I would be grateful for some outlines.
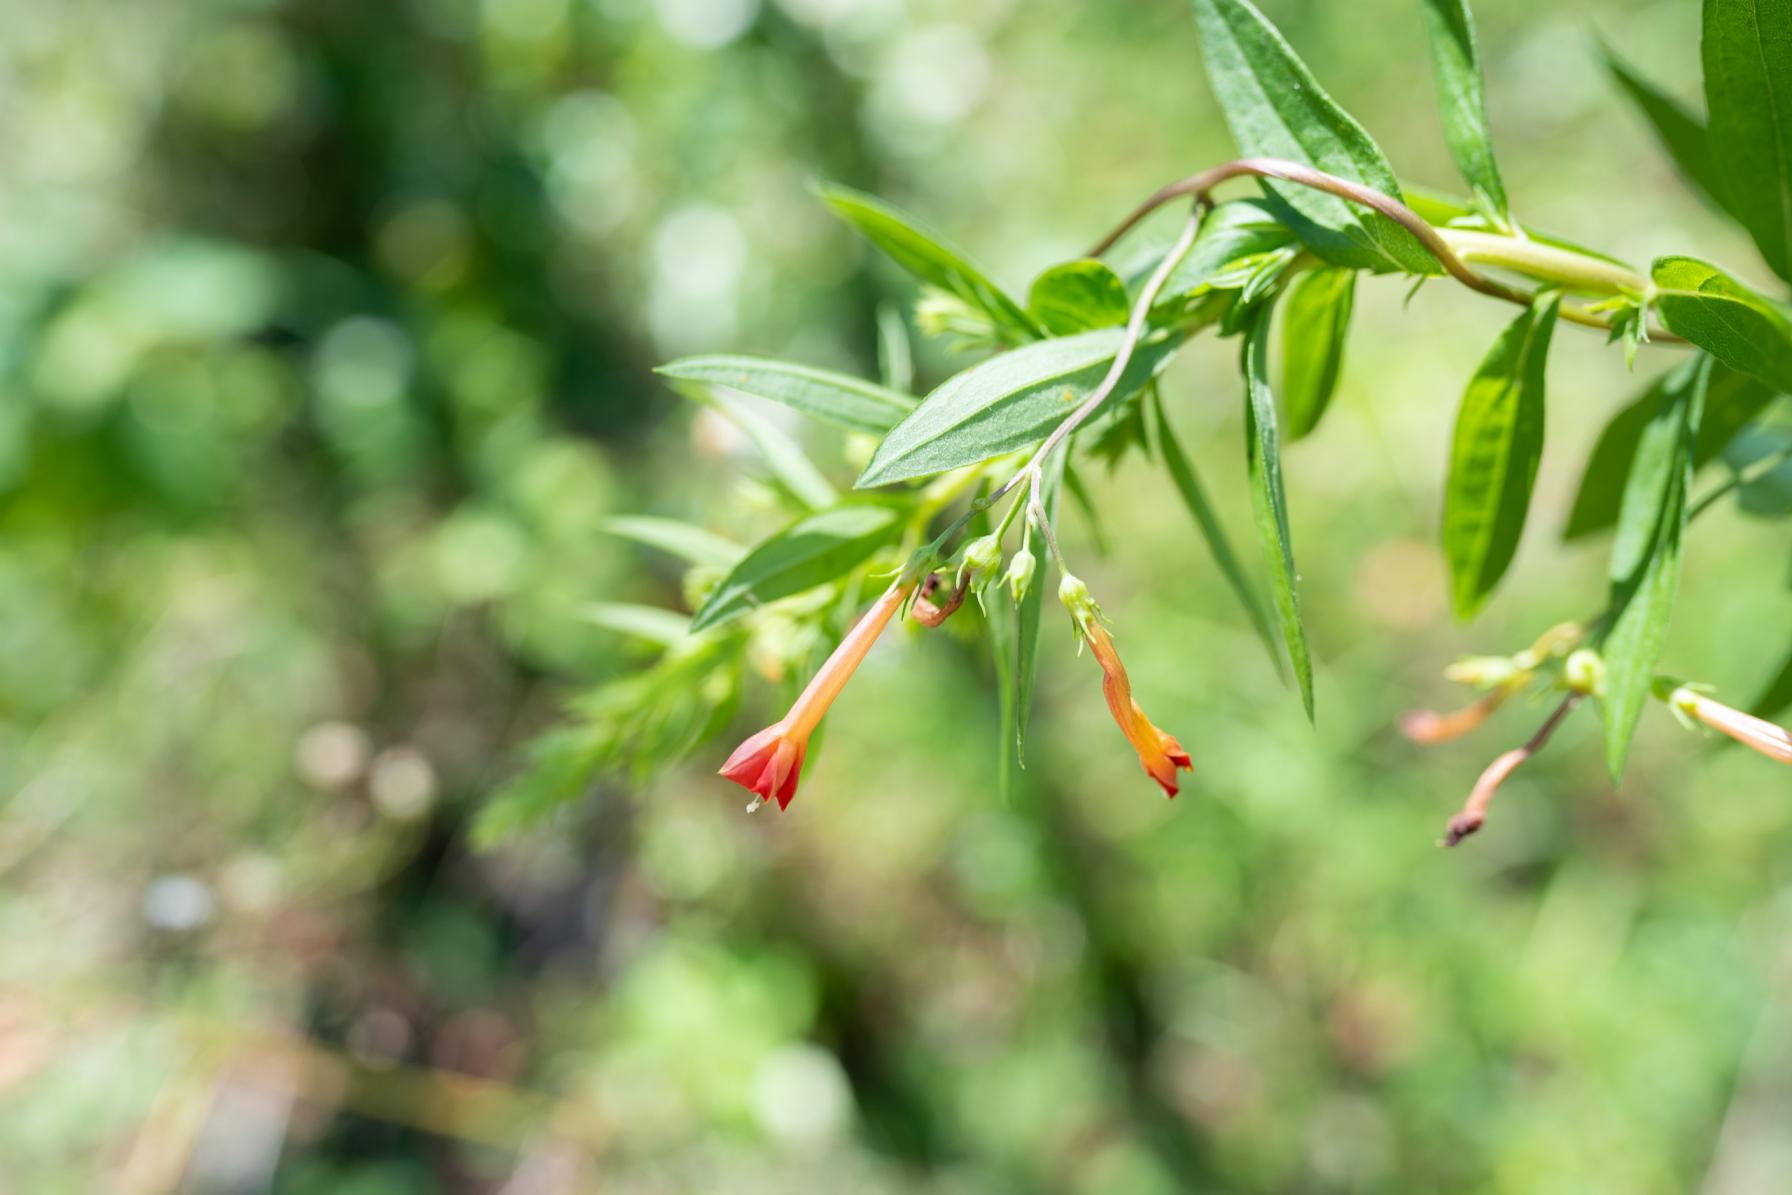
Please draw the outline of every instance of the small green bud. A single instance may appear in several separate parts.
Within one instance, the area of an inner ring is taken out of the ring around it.
[[[1513,659],[1495,656],[1475,656],[1462,658],[1446,668],[1444,672],[1445,678],[1456,683],[1466,684],[1485,689],[1497,687],[1514,679],[1522,669]]]
[[[994,574],[1001,562],[1001,544],[999,538],[993,533],[968,542],[961,551],[957,581],[961,586],[968,577],[974,581],[979,581]]]
[[[1030,590],[1037,568],[1037,559],[1028,549],[1022,548],[1010,559],[1009,566],[1003,579],[1016,603],[1021,603]]]
[[[1101,615],[1100,607],[1083,581],[1073,575],[1065,573],[1059,586],[1059,599],[1080,626],[1092,619],[1099,619]]]
[[[1605,668],[1602,658],[1593,649],[1581,648],[1568,655],[1563,668],[1563,682],[1572,692],[1603,696],[1605,684]]]

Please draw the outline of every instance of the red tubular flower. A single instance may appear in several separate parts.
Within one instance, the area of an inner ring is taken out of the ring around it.
[[[1792,733],[1775,724],[1723,704],[1689,687],[1682,686],[1673,691],[1670,700],[1674,709],[1778,762],[1792,764]]]
[[[912,583],[899,582],[891,586],[849,632],[794,703],[784,718],[740,743],[718,773],[757,794],[752,809],[769,798],[785,809],[796,790],[809,737],[912,589]]]
[[[1412,710],[1402,715],[1398,724],[1400,732],[1409,740],[1417,744],[1430,745],[1450,741],[1477,729],[1506,699],[1512,690],[1499,687],[1473,703],[1455,711],[1443,713],[1427,709]]]
[[[1103,695],[1116,722],[1135,750],[1146,773],[1162,787],[1167,797],[1174,798],[1179,791],[1178,770],[1192,770],[1192,759],[1176,739],[1153,724],[1132,696],[1129,679],[1107,630],[1092,618],[1083,629],[1093,654],[1103,670]]]
[[[1103,671],[1103,695],[1115,720],[1139,756],[1143,769],[1162,787],[1167,797],[1173,798],[1179,792],[1178,771],[1192,769],[1192,759],[1175,738],[1154,726],[1133,698],[1129,678],[1103,622],[1099,608],[1083,582],[1067,573],[1060,584],[1059,596]]]

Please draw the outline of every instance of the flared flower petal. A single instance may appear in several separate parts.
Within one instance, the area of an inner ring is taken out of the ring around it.
[[[762,800],[776,800],[780,809],[786,808],[797,787],[809,738],[860,663],[913,588],[912,582],[899,582],[891,586],[849,632],[794,703],[785,718],[742,741],[718,773],[755,793]]]
[[[1138,755],[1145,772],[1162,787],[1167,797],[1174,798],[1179,792],[1179,770],[1192,770],[1192,758],[1175,738],[1152,723],[1132,696],[1129,678],[1107,631],[1092,617],[1082,624],[1092,652],[1103,671],[1103,695],[1114,719]]]

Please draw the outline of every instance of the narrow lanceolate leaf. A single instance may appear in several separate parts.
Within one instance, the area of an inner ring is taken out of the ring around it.
[[[1456,165],[1476,195],[1487,216],[1501,226],[1509,225],[1508,203],[1494,154],[1485,98],[1485,88],[1472,19],[1466,0],[1422,0],[1446,141]]]
[[[1061,264],[1044,271],[1030,288],[1028,307],[1031,314],[1054,336],[1064,336],[1088,330],[1118,326],[1127,323],[1130,307],[1126,286],[1110,267],[1098,260],[1084,259]]]
[[[1011,452],[1042,439],[1100,384],[1123,340],[1124,332],[1116,327],[1048,340],[1007,351],[957,374],[927,396],[918,408],[886,436],[856,484],[860,488],[930,475]],[[1163,334],[1138,346],[1110,402],[1119,402],[1142,387],[1168,359],[1181,342]]]
[[[1775,674],[1768,682],[1749,708],[1749,712],[1759,718],[1772,719],[1792,705],[1792,653],[1789,653]]]
[[[812,510],[826,509],[838,500],[838,494],[794,439],[728,391],[720,391],[674,378],[673,386],[688,397],[711,407],[741,430],[753,443],[777,482],[802,505]]]
[[[1166,469],[1202,536],[1215,565],[1246,612],[1253,627],[1279,672],[1282,667],[1282,661],[1276,645],[1274,629],[1257,588],[1249,579],[1194,469],[1174,435],[1162,404],[1154,402],[1158,444]]]
[[[1704,0],[1702,50],[1711,149],[1717,166],[1726,207],[1748,228],[1765,260],[1780,276],[1792,280],[1792,0]]]
[[[904,269],[924,282],[946,291],[988,315],[1013,343],[1021,342],[1043,335],[1038,323],[973,263],[902,211],[871,196],[844,187],[824,186],[818,189],[823,200]]]
[[[685,616],[661,608],[636,604],[599,602],[588,604],[582,612],[585,619],[594,625],[665,647],[671,646],[683,640],[689,632],[690,620]]]
[[[1393,170],[1377,145],[1322,89],[1276,28],[1247,0],[1193,0],[1208,79],[1242,154],[1291,159],[1397,197],[1401,192]],[[1335,196],[1290,184],[1270,182],[1265,185],[1283,219],[1315,253],[1334,264],[1382,271],[1439,272],[1439,265],[1408,231],[1380,214],[1366,212]]]
[[[1278,414],[1269,382],[1267,364],[1270,311],[1264,308],[1254,315],[1244,339],[1243,370],[1246,386],[1245,424],[1248,469],[1255,522],[1268,565],[1273,599],[1303,704],[1310,720],[1314,714],[1312,670],[1296,586],[1297,577],[1289,529],[1279,450]]]
[[[651,516],[614,516],[603,521],[599,526],[605,532],[664,551],[694,564],[729,568],[745,554],[745,548],[704,528],[678,520]]]
[[[1287,418],[1287,438],[1291,443],[1307,436],[1317,425],[1331,399],[1338,380],[1353,302],[1355,270],[1323,268],[1303,272],[1290,284],[1282,304],[1281,391]]]
[[[1229,270],[1238,261],[1294,246],[1297,240],[1277,216],[1269,199],[1248,198],[1218,203],[1205,215],[1193,245],[1165,282],[1158,306],[1176,303],[1209,288],[1214,278]],[[1130,263],[1127,270],[1129,286],[1138,287],[1160,263],[1166,246],[1159,246]]]
[[[696,632],[714,626],[772,601],[797,594],[839,578],[869,558],[895,535],[901,525],[896,512],[888,507],[864,504],[842,506],[805,517],[770,537],[746,555],[712,593],[692,620],[691,629]]]
[[[1635,728],[1661,656],[1679,580],[1682,535],[1685,526],[1694,448],[1709,368],[1709,359],[1701,356],[1679,367],[1661,391],[1656,412],[1642,436],[1625,490],[1611,564],[1611,619],[1600,644],[1606,667],[1604,714],[1607,764],[1615,782],[1621,776]]]
[[[776,402],[802,413],[849,430],[881,435],[901,420],[916,405],[914,398],[848,375],[796,364],[746,356],[713,355],[683,358],[659,367],[655,372],[671,378],[710,385],[719,385]]]
[[[879,305],[876,314],[880,375],[885,388],[896,392],[904,398],[910,408],[914,401],[908,397],[913,388],[914,368],[912,345],[907,325],[900,309],[893,302]]]
[[[1036,673],[1037,653],[1043,598],[1048,585],[1037,578],[1020,604],[1014,603],[1005,587],[997,587],[987,598],[992,648],[997,674],[1001,721],[998,763],[999,790],[1005,801],[1012,795],[1016,768],[1024,765],[1026,740]],[[1046,466],[1042,500],[1049,514],[1055,516],[1065,453],[1056,453]]]
[[[1721,208],[1725,205],[1718,165],[1712,152],[1708,131],[1702,121],[1673,98],[1639,76],[1606,46],[1600,47],[1607,69],[1627,97],[1648,121],[1674,165],[1691,186],[1708,200]]]
[[[1450,566],[1455,611],[1459,618],[1469,619],[1480,607],[1509,567],[1521,535],[1543,447],[1545,415],[1545,362],[1559,307],[1558,294],[1542,296],[1503,332],[1480,365],[1464,393],[1454,433],[1443,515],[1443,547]]]
[[[1623,493],[1643,431],[1656,415],[1662,390],[1673,374],[1656,379],[1639,397],[1617,412],[1601,431],[1582,476],[1563,535],[1564,540],[1573,540],[1608,529],[1616,522]],[[1720,366],[1714,366],[1706,391],[1693,459],[1695,470],[1717,458],[1744,427],[1772,402],[1773,392],[1756,380]]]
[[[1792,322],[1783,308],[1706,261],[1682,256],[1658,257],[1651,268],[1656,291],[1655,307],[1668,329],[1704,349],[1725,366],[1753,376],[1780,392],[1792,392]]]

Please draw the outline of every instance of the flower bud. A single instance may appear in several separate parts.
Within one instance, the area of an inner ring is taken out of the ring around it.
[[[1513,660],[1506,657],[1490,656],[1473,656],[1460,659],[1445,669],[1444,676],[1450,681],[1485,689],[1500,686],[1514,679],[1519,671]]]
[[[1013,599],[1017,604],[1024,600],[1031,587],[1037,568],[1037,558],[1027,549],[1023,547],[1012,556],[1003,580],[1010,590]]]
[[[961,550],[957,581],[962,586],[968,578],[974,583],[980,583],[991,577],[1000,566],[1002,553],[1000,538],[993,533],[968,542]]]
[[[1061,602],[1076,620],[1080,623],[1098,612],[1098,608],[1088,587],[1081,579],[1066,572],[1061,579],[1058,596]]]
[[[1574,692],[1598,696],[1603,694],[1605,683],[1605,667],[1602,659],[1593,649],[1581,648],[1570,654],[1563,665],[1563,682],[1568,689]]]

